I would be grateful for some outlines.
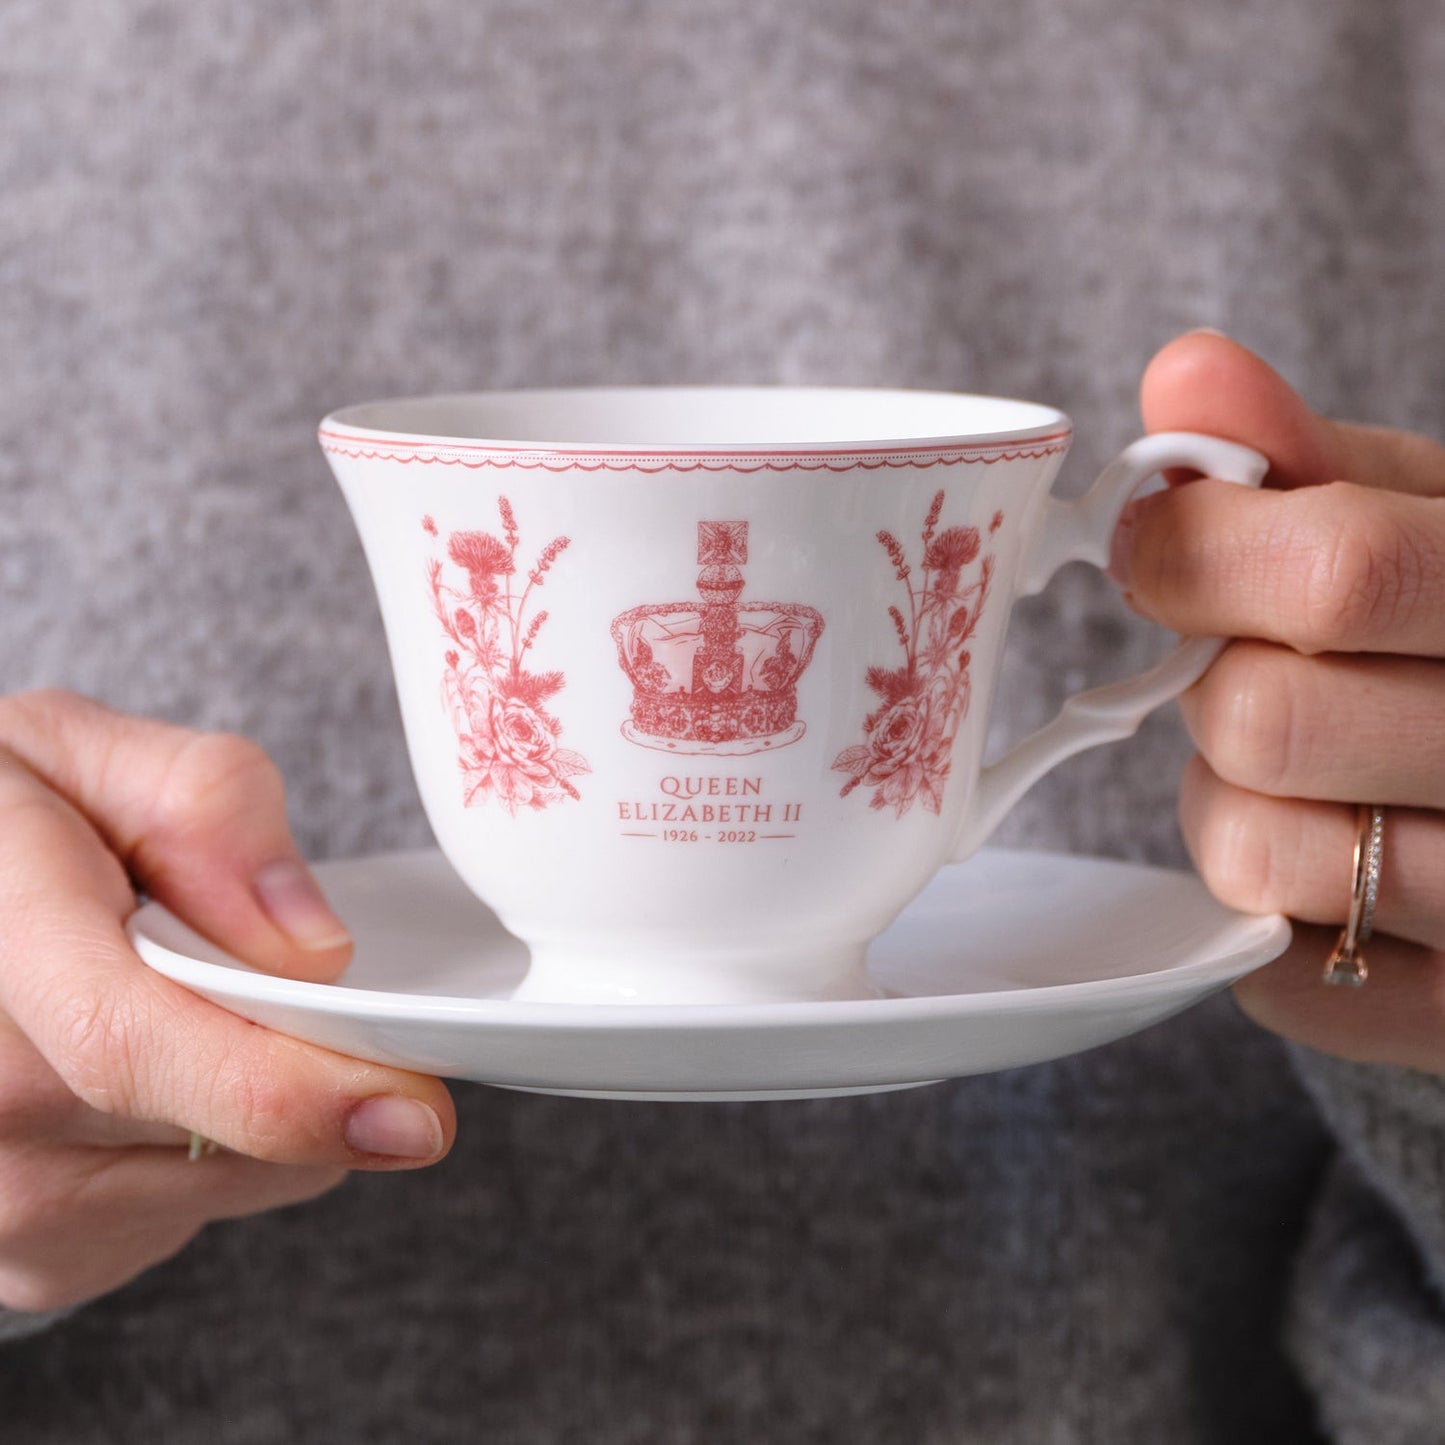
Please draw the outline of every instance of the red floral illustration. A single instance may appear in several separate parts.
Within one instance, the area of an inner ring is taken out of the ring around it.
[[[932,813],[940,813],[956,732],[968,712],[971,696],[969,643],[982,615],[994,572],[993,554],[983,555],[979,528],[955,525],[938,532],[945,493],[936,493],[923,526],[921,571],[916,574],[901,544],[886,530],[877,535],[907,593],[906,611],[895,604],[888,609],[906,660],[898,667],[871,666],[865,675],[869,686],[880,697],[880,706],[863,721],[864,743],[841,751],[832,767],[849,776],[839,795],[845,796],[861,785],[872,787],[871,808],[892,807],[900,818],[918,801]],[[988,533],[995,534],[1002,523],[1002,513],[995,513]],[[976,576],[965,582],[965,571],[978,563]]]
[[[540,609],[526,622],[529,601],[570,539],[562,536],[547,544],[519,588],[517,550],[520,538],[509,499],[498,497],[504,537],[480,531],[454,531],[447,539],[447,557],[467,576],[464,588],[445,580],[443,560],[433,558],[428,565],[428,578],[436,614],[452,646],[446,651],[442,695],[456,727],[465,806],[477,806],[493,796],[515,816],[520,807],[540,809],[565,797],[581,797],[570,779],[592,770],[583,756],[558,744],[562,726],[544,705],[566,685],[563,672],[531,672],[522,665],[549,614]],[[421,523],[430,536],[439,534],[430,516]]]

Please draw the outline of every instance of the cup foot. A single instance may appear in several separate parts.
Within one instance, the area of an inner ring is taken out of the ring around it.
[[[644,1005],[741,1005],[874,999],[886,996],[866,970],[866,945],[855,945],[812,953],[760,954],[700,957],[686,952],[609,954],[563,945],[532,945],[529,971],[512,995],[512,1001],[530,1003]]]

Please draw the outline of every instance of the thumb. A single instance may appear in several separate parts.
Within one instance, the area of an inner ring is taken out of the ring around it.
[[[49,690],[6,699],[0,707],[0,744],[87,817],[139,886],[225,950],[266,971],[325,982],[339,975],[350,958],[350,938],[301,858],[286,821],[283,779],[261,748],[236,735],[201,732],[121,714],[75,694]]]
[[[1271,485],[1293,487],[1332,481],[1343,475],[1334,425],[1314,413],[1280,374],[1247,348],[1217,332],[1197,331],[1179,337],[1162,348],[1149,363],[1141,382],[1141,411],[1148,432],[1181,430],[1206,433],[1249,446],[1269,457]]]
[[[1141,382],[1141,406],[1147,431],[1190,430],[1223,437],[1259,450],[1271,460],[1270,484],[1288,489],[1345,480],[1367,487],[1423,496],[1445,496],[1445,446],[1427,437],[1395,429],[1334,421],[1314,413],[1282,376],[1249,349],[1216,332],[1194,331],[1167,344],[1151,361]]]

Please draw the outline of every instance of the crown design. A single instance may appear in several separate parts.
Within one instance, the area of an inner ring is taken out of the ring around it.
[[[619,614],[611,624],[621,667],[633,684],[634,694],[624,736],[640,745],[686,754],[746,754],[786,746],[802,736],[806,726],[797,718],[796,683],[808,665],[824,625],[820,612],[801,603],[740,603],[744,582],[741,566],[747,562],[748,528],[747,521],[703,521],[698,524],[699,602],[643,605]]]

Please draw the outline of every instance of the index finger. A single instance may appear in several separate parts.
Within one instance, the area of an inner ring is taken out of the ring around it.
[[[315,981],[331,981],[347,966],[351,944],[345,925],[331,910],[290,836],[280,772],[259,747],[240,736],[202,732],[119,713],[78,695],[54,690],[0,698],[0,749],[76,809],[144,889],[213,940],[260,969]]]
[[[1445,655],[1445,500],[1343,483],[1285,491],[1250,491],[1208,479],[1141,498],[1127,509],[1116,537],[1112,572],[1137,610],[1181,633],[1246,637],[1281,643],[1300,652],[1368,652],[1435,657]]]
[[[133,902],[122,870],[82,815],[26,770],[0,757],[0,917],[0,1004],[71,1090],[84,1102],[105,1113],[197,1131],[236,1152],[283,1163],[395,1169],[430,1162],[446,1152],[456,1127],[452,1100],[439,1080],[337,1055],[243,1021],[147,969],[130,948],[122,924]]]

